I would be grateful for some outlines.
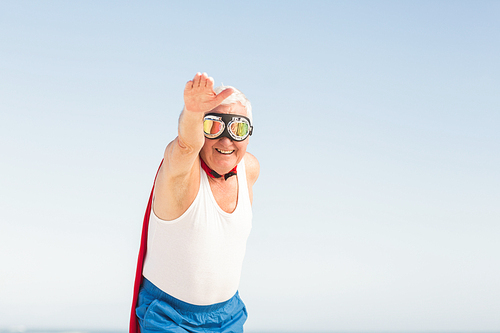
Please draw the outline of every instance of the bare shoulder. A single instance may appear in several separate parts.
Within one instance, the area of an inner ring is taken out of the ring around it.
[[[248,152],[246,152],[244,161],[245,161],[246,174],[249,185],[253,185],[257,180],[259,176],[260,172],[260,165],[256,157]]]

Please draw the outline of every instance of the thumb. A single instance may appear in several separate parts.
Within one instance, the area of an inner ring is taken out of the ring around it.
[[[231,88],[227,88],[219,93],[215,98],[217,105],[219,105],[228,97],[233,93],[233,89]]]

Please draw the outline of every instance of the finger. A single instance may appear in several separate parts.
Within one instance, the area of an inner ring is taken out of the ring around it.
[[[228,97],[233,93],[233,89],[232,88],[228,88],[222,91],[216,96],[215,100],[217,104],[218,105],[219,105]]]
[[[213,90],[214,83],[214,79],[212,77],[208,77],[206,85],[206,87]]]
[[[207,85],[208,75],[205,71],[201,76],[200,81],[200,86],[202,87],[206,87]]]
[[[201,73],[198,72],[195,76],[193,80],[193,87],[195,87],[195,88],[200,86],[201,77]]]

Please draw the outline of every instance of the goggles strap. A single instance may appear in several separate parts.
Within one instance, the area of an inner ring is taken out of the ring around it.
[[[203,160],[200,155],[201,166],[203,169],[207,174],[209,176],[212,178],[219,178],[224,177],[224,180],[226,180],[230,177],[236,175],[237,175],[237,166],[236,166],[229,172],[224,175],[221,175],[216,172],[209,167],[208,166]]]

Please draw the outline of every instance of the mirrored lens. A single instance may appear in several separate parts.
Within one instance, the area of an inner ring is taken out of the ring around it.
[[[241,122],[232,122],[230,126],[230,131],[236,136],[242,138],[247,136],[249,132],[249,127],[247,123]]]
[[[222,132],[224,128],[224,124],[223,122],[211,119],[205,119],[203,125],[204,130],[205,134],[209,135],[210,136],[216,136]]]

